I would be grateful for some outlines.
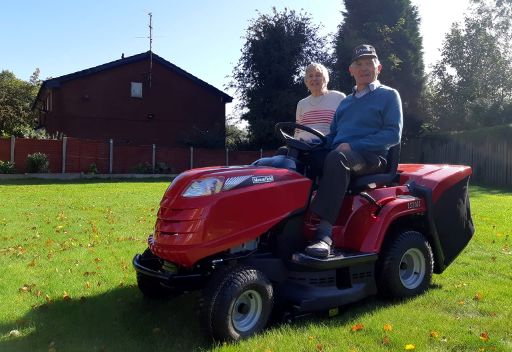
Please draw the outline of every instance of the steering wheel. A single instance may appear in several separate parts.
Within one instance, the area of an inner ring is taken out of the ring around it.
[[[280,122],[275,125],[275,131],[278,137],[282,139],[287,146],[303,151],[311,151],[322,147],[326,144],[327,140],[325,136],[319,131],[315,129],[299,124],[292,122]],[[308,132],[312,134],[320,139],[320,143],[308,142],[301,139],[296,139],[294,136],[287,133],[283,130],[290,129],[297,129],[302,130]]]

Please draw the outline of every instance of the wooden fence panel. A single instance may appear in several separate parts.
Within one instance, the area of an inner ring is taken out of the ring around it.
[[[88,173],[95,166],[98,173],[108,173],[109,169],[109,146],[108,141],[89,140],[85,139],[72,138],[68,138],[67,146],[66,165],[66,172],[81,172]]]
[[[16,172],[22,173],[26,172],[26,160],[28,155],[38,152],[44,153],[48,156],[49,164],[49,171],[53,173],[60,173],[62,170],[62,140],[35,140],[31,139],[17,138],[15,144],[15,156]]]
[[[10,151],[11,146],[10,137],[9,139],[5,138],[1,138],[0,141],[0,160],[3,161],[10,161]]]
[[[512,186],[512,141],[495,141],[487,139],[477,144],[455,136],[453,139],[447,140],[425,138],[409,141],[401,148],[403,149],[401,163],[418,163],[453,164],[468,165],[473,168],[472,182],[481,184],[495,186]]]
[[[113,154],[113,173],[135,173],[138,167],[146,164],[152,165],[152,145],[138,146],[132,146],[120,145],[116,146],[114,141]]]
[[[184,171],[190,168],[190,149],[186,148],[162,148],[156,147],[156,163],[165,163],[166,166],[170,168],[172,173],[179,173]]]

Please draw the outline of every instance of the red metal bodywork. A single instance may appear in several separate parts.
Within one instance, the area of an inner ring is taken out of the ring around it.
[[[247,167],[215,167],[190,170],[177,177],[165,193],[161,202],[154,233],[148,240],[151,251],[159,257],[186,267],[193,266],[197,261],[256,239],[292,214],[305,210],[309,203],[311,192],[311,180],[293,171],[278,168],[245,166]],[[425,212],[426,208],[425,200],[411,195],[408,185],[412,182],[432,190],[432,198],[434,203],[443,192],[458,182],[471,175],[471,168],[467,166],[439,165],[401,164],[399,168],[400,181],[398,186],[368,190],[368,194],[375,199],[382,208],[375,216],[378,207],[359,195],[346,197],[333,233],[333,240],[336,247],[371,253],[379,252],[388,228],[395,220],[401,217]],[[214,176],[228,178],[247,175],[254,176],[273,176],[273,182],[252,185],[220,192],[213,195],[190,198],[183,198],[182,193],[195,180]],[[316,227],[315,217],[306,212],[303,236],[311,237]]]

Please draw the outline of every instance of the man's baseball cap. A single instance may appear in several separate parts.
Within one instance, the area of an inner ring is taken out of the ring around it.
[[[371,45],[367,44],[361,44],[353,49],[352,57],[351,62],[353,62],[358,59],[363,57],[367,57],[378,58],[375,48]]]

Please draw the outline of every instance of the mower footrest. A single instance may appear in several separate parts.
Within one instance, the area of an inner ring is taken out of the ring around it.
[[[292,259],[292,263],[302,266],[314,269],[324,270],[342,268],[370,262],[375,262],[378,257],[377,253],[367,253],[347,251],[333,249],[328,257],[324,259],[309,256],[306,254],[301,252],[293,254]]]

